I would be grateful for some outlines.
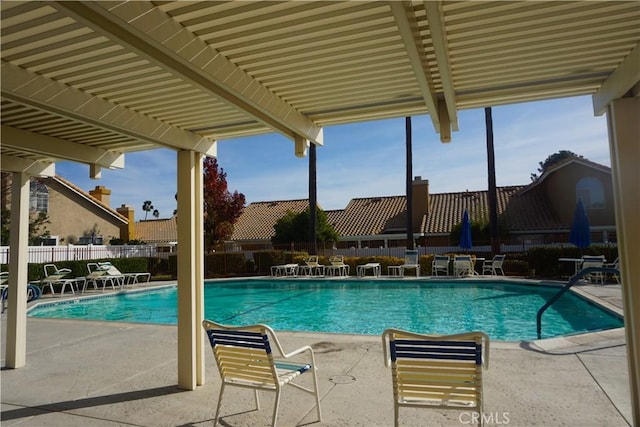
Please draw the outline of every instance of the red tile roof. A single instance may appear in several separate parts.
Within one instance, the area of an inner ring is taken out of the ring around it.
[[[377,197],[352,199],[344,210],[334,212],[342,212],[339,214],[328,215],[328,219],[340,236],[354,236],[373,235],[396,231],[399,232],[406,229],[406,196],[392,196],[388,197]]]
[[[177,242],[177,217],[174,217],[166,219],[155,219],[138,221],[135,225],[135,238],[143,241],[147,243],[162,243]]]
[[[234,225],[234,231],[230,240],[242,241],[247,240],[269,240],[275,233],[273,227],[277,221],[289,212],[298,213],[302,212],[308,207],[309,203],[305,198],[301,200],[254,202],[245,207],[244,211],[238,220]]]
[[[406,196],[389,196],[352,199],[344,210],[326,210],[328,222],[332,224],[341,237],[367,236],[389,233],[403,233],[406,229]],[[568,225],[560,223],[545,195],[534,192],[521,193],[525,186],[497,187],[498,205],[498,215],[507,221],[509,228],[512,232],[536,230],[547,230],[564,229]],[[466,191],[464,192],[430,194],[430,211],[428,215],[423,216],[421,230],[429,235],[449,234],[452,228],[460,222],[464,209],[468,210],[472,221],[488,220],[489,212],[488,191]],[[274,234],[273,224],[288,211],[299,213],[308,207],[308,200],[302,200],[251,203],[245,210],[236,225],[232,240],[269,240]]]
[[[426,226],[424,231],[428,234],[449,234],[454,226],[461,222],[462,216],[465,209],[467,209],[472,222],[481,220],[488,221],[489,215],[489,210],[488,191],[464,191],[466,192],[430,194],[430,212],[427,217]],[[499,216],[507,210],[507,206],[513,201],[514,197],[524,186],[512,186],[510,187],[497,187],[497,194],[498,203],[497,210]],[[534,212],[535,208],[530,210]]]

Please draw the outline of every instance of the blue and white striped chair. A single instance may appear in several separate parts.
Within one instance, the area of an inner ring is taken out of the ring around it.
[[[276,426],[281,390],[283,386],[289,384],[315,396],[318,419],[321,422],[321,411],[315,360],[313,351],[310,346],[305,346],[289,353],[284,352],[273,330],[269,327],[261,324],[245,326],[228,326],[209,321],[204,319],[203,325],[211,344],[213,352],[221,377],[222,382],[214,422],[214,427],[217,423],[224,390],[226,385],[254,389],[256,405],[256,409],[260,409],[258,394],[258,390],[268,391],[276,393],[272,422],[272,426]],[[313,376],[313,389],[291,382],[296,378],[306,372],[311,372]],[[305,362],[275,360],[272,353],[272,343],[282,358],[288,359],[306,352],[309,356]]]
[[[386,329],[382,335],[385,363],[387,367],[391,366],[394,398],[394,425],[398,427],[399,407],[425,407],[463,410],[478,413],[478,423],[483,426],[483,367],[488,368],[489,344],[489,337],[481,332],[470,332],[444,336],[419,334],[396,329]]]

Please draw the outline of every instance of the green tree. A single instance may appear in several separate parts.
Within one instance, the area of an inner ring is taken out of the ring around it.
[[[49,216],[44,212],[31,212],[29,216],[28,239],[30,245],[39,245],[43,239],[50,237],[50,232],[45,225],[50,224]],[[0,235],[1,245],[5,246],[9,245],[10,233],[11,226],[10,221],[11,212],[7,209],[2,209],[0,213],[0,227],[1,231]]]
[[[147,200],[148,201],[144,201],[142,208],[143,211],[145,211],[145,218],[144,218],[146,221],[148,213],[153,211],[154,209],[154,207],[151,201]]]
[[[274,226],[275,234],[272,238],[272,242],[276,244],[281,244],[295,242],[305,242],[309,240],[310,218],[310,212],[308,208],[306,210],[297,214],[290,211],[277,221]],[[316,227],[317,243],[337,242],[339,237],[333,226],[328,222],[326,213],[319,208],[316,208]]]
[[[153,218],[154,216],[157,220],[158,219],[160,215],[159,210],[155,209],[153,211]]]
[[[531,173],[531,180],[535,181],[551,166],[555,164],[563,161],[570,158],[577,158],[584,159],[584,157],[568,150],[562,150],[558,152],[550,155],[549,155],[544,162],[539,162],[539,166],[538,171],[540,175],[536,173]]]
[[[10,224],[10,210],[2,208],[0,214],[0,245],[5,246],[9,246]]]
[[[203,203],[204,207],[203,218],[205,245],[209,251],[217,244],[229,238],[233,232],[233,225],[242,213],[245,205],[245,196],[237,191],[229,192],[226,178],[227,176],[223,169],[218,166],[217,158],[205,157],[203,164]]]

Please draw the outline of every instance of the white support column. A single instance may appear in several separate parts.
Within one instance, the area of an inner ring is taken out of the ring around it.
[[[184,150],[177,153],[178,245],[177,249],[178,269],[178,387],[187,390],[194,390],[196,386],[204,384],[204,333],[201,325],[204,310],[203,293],[203,251],[202,170],[202,154]]]
[[[618,244],[618,252],[620,259],[622,290],[631,397],[633,425],[640,426],[640,265],[637,261],[640,252],[640,126],[637,121],[640,116],[640,97],[616,99],[609,104],[607,113],[611,159]]]
[[[8,305],[6,336],[6,368],[20,368],[26,364],[26,329],[27,287],[28,277],[27,273],[28,259],[29,194],[30,186],[30,176],[23,173],[15,172],[12,177],[11,222],[10,245]]]
[[[195,264],[196,266],[194,273],[196,277],[196,307],[195,320],[197,329],[196,334],[196,385],[205,385],[205,350],[210,347],[201,323],[204,319],[204,227],[203,214],[204,210],[203,189],[203,165],[204,155],[198,152],[194,152],[196,170],[194,174],[195,187],[192,192],[194,198],[196,222],[195,220],[196,252]]]

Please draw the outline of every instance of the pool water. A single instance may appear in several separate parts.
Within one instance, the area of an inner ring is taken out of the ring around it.
[[[465,281],[437,282],[390,280],[377,281],[295,280],[273,280],[218,281],[205,283],[205,318],[221,323],[235,325],[265,323],[277,330],[308,331],[380,335],[384,329],[394,327],[421,333],[447,334],[481,329],[494,340],[536,340],[536,313],[559,289],[558,287],[525,285],[503,282],[469,282]],[[113,296],[75,300],[71,303],[47,304],[29,311],[31,317],[63,318],[146,323],[177,324],[176,287],[150,291],[122,293]],[[569,292],[564,295],[543,314],[542,321],[543,338],[621,327],[623,323],[622,319]]]

